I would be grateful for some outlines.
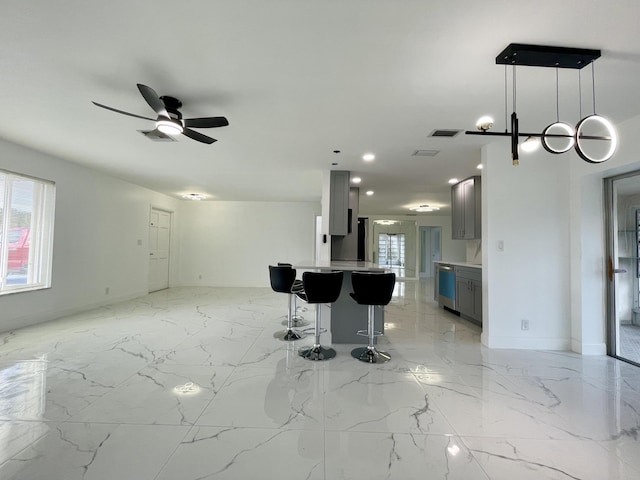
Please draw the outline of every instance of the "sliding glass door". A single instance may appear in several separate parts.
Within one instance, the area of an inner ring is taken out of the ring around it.
[[[608,239],[606,264],[608,289],[608,325],[607,346],[609,355],[640,365],[640,172],[605,179],[605,189],[607,206],[606,217]]]

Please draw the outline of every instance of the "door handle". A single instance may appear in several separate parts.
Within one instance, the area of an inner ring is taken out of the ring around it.
[[[627,272],[627,270],[618,268],[618,269],[613,268],[613,261],[610,255],[608,258],[608,273],[609,281],[613,281],[614,277],[614,274],[625,273]]]

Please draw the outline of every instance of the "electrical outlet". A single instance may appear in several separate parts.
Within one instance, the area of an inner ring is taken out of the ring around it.
[[[529,329],[529,320],[527,319],[522,319],[521,322],[521,330],[526,331],[530,330]]]

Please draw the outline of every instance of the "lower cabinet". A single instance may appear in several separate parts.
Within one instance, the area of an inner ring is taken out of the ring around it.
[[[481,269],[475,268],[456,267],[456,296],[457,310],[463,318],[471,321],[481,326],[482,324],[482,278]]]

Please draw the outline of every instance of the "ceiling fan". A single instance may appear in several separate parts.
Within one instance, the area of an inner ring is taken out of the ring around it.
[[[211,144],[217,141],[217,140],[193,130],[190,128],[211,128],[228,126],[230,122],[224,117],[210,117],[183,119],[181,114],[178,109],[182,107],[182,102],[174,97],[168,96],[159,96],[152,88],[142,84],[137,84],[138,89],[145,100],[149,105],[158,115],[157,119],[153,119],[113,108],[96,102],[91,102],[96,106],[129,116],[157,122],[155,131],[145,132],[163,135],[169,137],[173,135],[182,134],[194,140],[207,144]]]

